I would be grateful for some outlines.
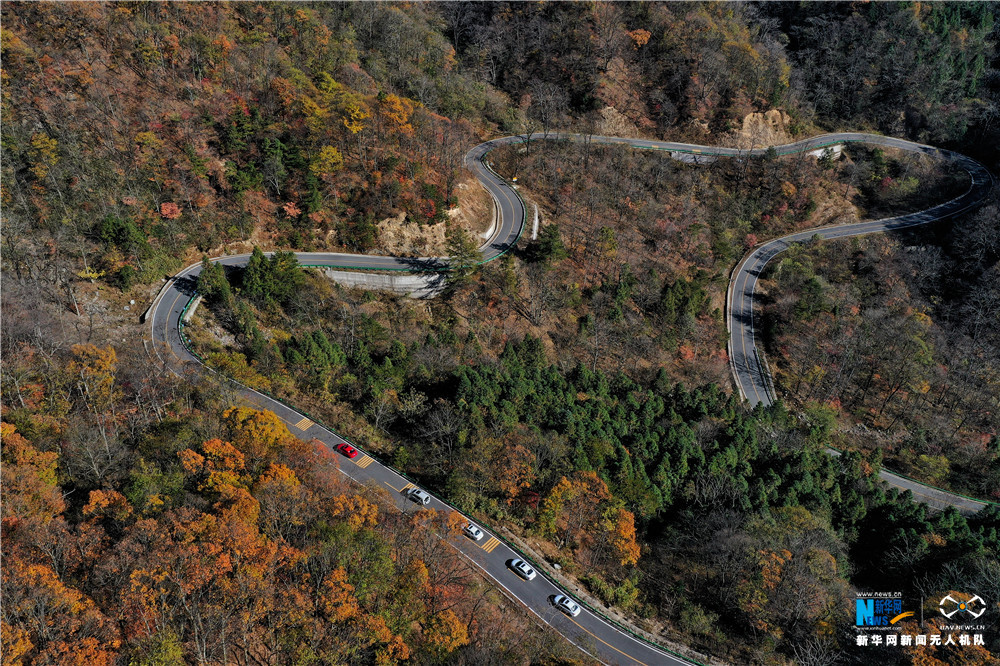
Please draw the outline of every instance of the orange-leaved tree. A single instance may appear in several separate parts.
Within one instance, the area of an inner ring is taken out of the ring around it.
[[[570,478],[563,477],[552,489],[541,505],[538,518],[539,530],[543,536],[554,538],[560,548],[568,546],[586,550],[598,560],[606,559],[610,555],[622,565],[635,565],[639,557],[633,514],[625,509],[621,500],[612,496],[605,482],[592,471],[578,471]]]
[[[468,631],[466,625],[451,609],[438,613],[425,623],[423,629],[424,649],[436,660],[443,661],[457,649],[469,643]]]
[[[24,520],[45,524],[64,512],[66,505],[57,482],[56,469],[59,456],[56,452],[41,452],[16,431],[15,426],[3,422],[0,426],[0,437],[3,441],[2,456],[3,465],[0,470],[4,492],[3,513],[4,526]]]
[[[184,471],[188,477],[192,479],[198,491],[217,494],[227,487],[246,487],[248,479],[244,473],[245,461],[243,454],[230,443],[215,438],[202,444],[202,454],[188,448],[178,453]]]
[[[51,568],[43,564],[27,563],[17,556],[6,556],[3,563],[4,585],[4,625],[10,628],[3,633],[4,665],[18,652],[29,657],[29,663],[85,664],[89,666],[110,666],[114,663],[120,643],[115,626],[95,605],[91,599],[77,590],[65,584]]]

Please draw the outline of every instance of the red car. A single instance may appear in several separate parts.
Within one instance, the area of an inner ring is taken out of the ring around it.
[[[341,443],[335,447],[335,451],[336,450],[351,459],[355,458],[358,454],[358,450],[349,444],[347,443]]]

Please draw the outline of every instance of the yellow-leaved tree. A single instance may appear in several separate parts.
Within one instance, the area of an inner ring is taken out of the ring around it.
[[[277,456],[288,447],[296,446],[297,440],[293,437],[284,423],[273,412],[242,407],[234,407],[224,412],[223,421],[227,428],[228,439],[244,455],[246,469],[254,478],[258,477]]]
[[[424,626],[424,647],[435,659],[442,660],[459,648],[469,643],[468,631],[465,623],[451,610],[445,610],[432,617]]]

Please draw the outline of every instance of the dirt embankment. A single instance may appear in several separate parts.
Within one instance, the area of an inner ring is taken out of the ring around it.
[[[432,225],[422,225],[407,219],[404,212],[396,216],[384,219],[377,223],[379,238],[379,250],[385,254],[407,256],[443,256],[446,252],[446,222]],[[477,237],[489,228],[492,221],[493,212],[492,201],[488,193],[480,186],[476,180],[470,177],[456,186],[455,191],[459,204],[448,212],[452,223],[460,226],[472,235]]]
[[[745,149],[763,148],[785,144],[794,141],[789,133],[791,118],[786,112],[775,109],[762,113],[750,113],[743,120],[742,128],[732,133],[728,138],[734,147]]]

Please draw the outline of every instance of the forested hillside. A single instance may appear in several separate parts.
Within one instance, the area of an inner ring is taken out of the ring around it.
[[[482,125],[504,115],[505,105],[455,71],[454,50],[430,22],[436,13],[429,5],[403,10],[385,5],[125,4],[9,4],[4,11],[6,202],[17,211],[7,226],[12,241],[33,228],[48,234],[91,274],[121,288],[158,279],[194,249],[216,253],[230,243],[247,240],[302,249],[332,245],[364,251],[377,245],[375,221],[401,211],[413,225],[441,222],[452,196],[463,154],[474,141],[469,115]],[[432,81],[432,88],[415,101],[393,82],[422,76]],[[12,262],[32,262],[28,249],[12,245]]]
[[[411,226],[441,223],[455,200],[462,155],[478,134],[558,127],[708,140],[743,127],[746,114],[778,108],[789,115],[786,129],[794,136],[812,126],[870,128],[938,143],[964,142],[984,152],[996,147],[997,83],[991,60],[994,10],[986,3],[931,5],[767,4],[760,7],[686,4],[368,4],[6,4],[4,11],[4,172],[9,263],[38,272],[39,238],[51,238],[72,275],[94,276],[121,288],[156,280],[194,250],[215,252],[240,241],[305,249],[335,246],[360,250],[380,247],[377,221],[402,213]],[[871,33],[883,36],[888,48],[854,48]]]
[[[934,515],[907,496],[888,493],[875,482],[882,456],[853,453],[834,460],[822,449],[838,442],[835,412],[823,403],[810,404],[795,417],[782,406],[749,414],[715,384],[688,386],[671,381],[672,364],[650,374],[616,366],[629,351],[615,347],[608,372],[585,362],[550,364],[541,339],[509,335],[493,321],[455,316],[452,302],[439,302],[429,308],[405,299],[341,290],[319,276],[308,276],[284,306],[265,291],[254,304],[233,295],[247,283],[279,285],[283,261],[262,260],[219,281],[208,309],[202,308],[187,329],[197,350],[211,365],[342,426],[362,446],[409,473],[481,521],[503,524],[604,602],[630,614],[638,626],[741,664],[782,645],[790,657],[799,649],[829,657],[851,650],[840,619],[851,612],[850,585],[891,585],[917,595],[914,578],[931,597],[964,576],[980,589],[993,589],[992,577],[999,573],[996,507],[968,520],[954,512]],[[791,602],[804,589],[811,601],[808,610]],[[864,663],[864,651],[850,657]]]
[[[344,289],[300,267],[290,249],[431,255],[464,246],[489,224],[488,199],[461,163],[470,146],[496,136],[553,130],[651,137],[757,149],[836,129],[881,132],[953,148],[1000,167],[998,5],[989,3],[5,3],[0,7],[2,235],[3,602],[0,606],[3,663],[173,664],[178,663],[585,663],[583,654],[516,608],[438,540],[460,525],[449,515],[399,514],[384,495],[346,483],[329,451],[293,437],[275,415],[241,406],[227,384],[195,372],[178,379],[155,359],[139,317],[165,276],[205,257],[255,251],[246,269],[208,268],[197,286],[206,299],[186,332],[209,366],[306,410],[479,520],[498,526],[639,629],[730,663],[872,664],[992,664],[1000,650],[995,631],[984,646],[934,646],[874,651],[853,641],[854,589],[893,589],[931,618],[947,592],[973,589],[993,605],[1000,596],[1000,511],[935,513],[876,482],[882,464],[962,492],[995,497],[999,480],[996,202],[967,219],[891,237],[795,248],[763,276],[764,335],[783,402],[749,412],[732,392],[722,316],[728,273],[747,249],[791,230],[925,208],[964,189],[967,182],[940,162],[851,146],[839,155],[683,164],[660,154],[536,141],[495,151],[490,160],[540,212],[541,232],[499,260],[451,280],[447,294],[428,302]]]
[[[803,403],[827,404],[844,421],[843,444],[883,452],[888,466],[934,485],[991,499],[1000,498],[1000,452],[996,417],[1000,404],[997,361],[1000,357],[998,293],[997,206],[993,203],[951,227],[913,231],[897,240],[875,237],[797,248],[786,254],[767,275],[764,322],[782,390]],[[858,426],[846,425],[856,418]]]

